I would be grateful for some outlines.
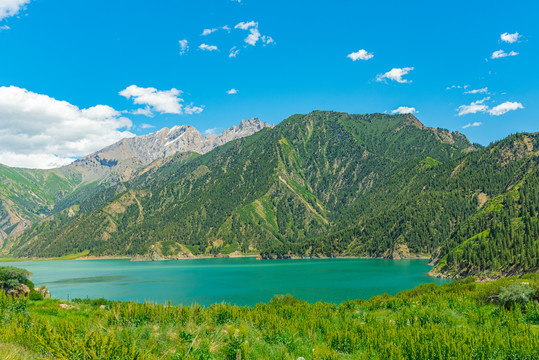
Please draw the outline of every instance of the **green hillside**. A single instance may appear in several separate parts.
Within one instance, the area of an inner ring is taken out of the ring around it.
[[[294,115],[272,129],[265,129],[249,137],[228,143],[203,156],[188,153],[178,154],[141,169],[131,181],[94,192],[88,198],[29,229],[10,246],[11,256],[55,257],[87,251],[92,255],[135,255],[153,259],[174,258],[203,254],[260,253],[264,258],[355,256],[397,258],[426,256],[441,262],[434,273],[460,277],[475,273],[509,274],[533,271],[537,268],[537,208],[536,179],[539,143],[539,134],[517,134],[484,148],[475,148],[461,133],[425,127],[412,115],[353,115],[342,113],[317,111],[306,115]],[[497,251],[481,250],[488,241]],[[498,239],[494,243],[488,239],[490,228]]]
[[[41,231],[22,238],[14,253],[20,256],[55,256],[89,249],[94,255],[117,254],[145,254],[150,252],[186,251],[196,254],[270,249],[292,243],[302,244],[309,239],[330,232],[358,204],[363,204],[367,194],[385,192],[385,179],[420,165],[423,172],[422,160],[428,157],[437,162],[445,162],[461,156],[471,145],[463,135],[425,127],[411,115],[353,115],[329,112],[314,112],[307,115],[294,115],[278,126],[223,146],[208,154],[189,161],[170,161],[142,174],[128,185],[129,190],[89,215],[82,216],[52,231]]]

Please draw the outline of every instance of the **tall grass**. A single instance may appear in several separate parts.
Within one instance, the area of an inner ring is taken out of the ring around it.
[[[539,306],[536,298],[524,305],[506,307],[495,304],[491,294],[512,283],[525,281],[517,278],[486,284],[463,281],[439,286],[430,283],[392,296],[386,295],[376,296],[367,301],[362,300],[350,301],[338,305],[327,303],[310,304],[289,296],[277,296],[268,304],[258,304],[252,307],[217,304],[205,308],[200,306],[178,306],[99,301],[78,301],[70,303],[71,309],[60,308],[58,299],[34,302],[10,298],[0,293],[0,343],[20,347],[43,357],[65,359],[296,359],[300,357],[307,359],[539,359]],[[538,289],[539,276],[527,277],[525,282]]]

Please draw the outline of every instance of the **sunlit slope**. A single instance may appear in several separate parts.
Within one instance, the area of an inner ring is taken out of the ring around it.
[[[386,196],[398,193],[399,189],[388,186],[387,179],[412,171],[420,175],[430,165],[448,162],[474,149],[463,135],[440,129],[427,128],[411,115],[352,115],[341,113],[317,111],[306,115],[294,115],[273,129],[266,129],[252,136],[229,143],[190,161],[169,161],[144,172],[128,184],[128,190],[100,208],[54,228],[24,237],[13,253],[19,256],[55,256],[89,250],[93,255],[136,254],[175,256],[203,253],[260,252],[294,246],[304,255],[302,245],[341,228],[350,221],[359,223],[370,214],[363,210],[372,207],[364,202],[371,196]],[[350,242],[340,252],[347,255]]]

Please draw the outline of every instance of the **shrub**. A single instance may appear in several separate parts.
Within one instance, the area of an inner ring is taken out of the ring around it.
[[[528,285],[520,283],[514,283],[504,288],[503,287],[499,295],[499,303],[505,306],[509,307],[514,304],[526,305],[528,301],[532,299],[536,292],[537,291]]]
[[[44,295],[39,292],[34,290],[31,290],[29,296],[29,300],[37,301],[42,300],[44,299]]]
[[[28,278],[31,274],[28,270],[20,268],[12,267],[0,267],[0,288],[7,290],[16,289],[21,283],[25,284],[29,281]]]

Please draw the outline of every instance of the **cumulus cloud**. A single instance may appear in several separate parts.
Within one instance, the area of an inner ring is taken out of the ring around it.
[[[516,42],[521,36],[518,32],[512,33],[508,33],[506,32],[502,34],[501,33],[500,37],[503,42],[512,43]]]
[[[471,127],[477,127],[482,125],[482,122],[473,122],[475,123],[470,123],[466,125],[465,125],[461,128],[465,129]]]
[[[495,59],[499,58],[510,57],[518,55],[520,53],[513,51],[507,53],[503,50],[499,50],[492,53],[494,54],[491,55],[491,59]]]
[[[238,92],[238,90],[233,88],[229,90],[228,89],[227,94],[232,95],[237,94]]]
[[[202,112],[203,108],[198,106],[194,106],[191,104],[186,106],[183,104],[184,100],[179,96],[183,93],[179,90],[174,88],[164,91],[160,91],[153,87],[145,88],[139,87],[135,85],[132,85],[118,93],[128,99],[132,99],[135,104],[145,105],[150,106],[153,110],[161,113],[178,114],[194,114]]]
[[[250,28],[255,27],[255,28],[258,27],[258,23],[254,21],[249,21],[251,22],[241,22],[237,24],[234,28],[236,29],[247,30]]]
[[[218,49],[218,47],[214,45],[209,45],[204,43],[200,45],[199,44],[199,49],[206,51],[217,51]]]
[[[471,104],[467,105],[463,105],[459,106],[458,111],[458,116],[459,116],[470,114],[474,114],[480,112],[485,112],[488,110],[488,106],[484,104],[484,102],[490,100],[490,96],[485,98],[471,103]]]
[[[361,49],[356,52],[352,52],[346,56],[354,61],[359,60],[368,60],[374,57],[373,53],[370,53],[363,49]]]
[[[130,114],[137,115],[141,115],[149,117],[153,117],[154,115],[149,106],[144,107],[146,108],[139,108],[132,111],[129,111]]]
[[[249,29],[250,33],[245,39],[244,41],[248,44],[254,46],[255,46],[261,36],[260,32],[259,32],[258,28],[254,27]]]
[[[188,40],[184,39],[185,40],[179,40],[180,50],[180,55],[182,55],[189,51]]]
[[[240,50],[236,48],[238,47],[234,47],[230,49],[229,54],[229,58],[234,58],[238,56],[236,55],[238,55],[240,51]]]
[[[392,114],[412,114],[417,113],[417,110],[413,107],[400,106],[400,107],[391,111]]]
[[[483,99],[475,102],[473,102],[469,105],[461,105],[457,110],[459,111],[458,115],[460,116],[468,114],[474,114],[480,112],[487,113],[491,115],[496,116],[502,115],[510,111],[513,111],[519,109],[523,109],[524,107],[521,103],[517,102],[511,102],[507,101],[492,108],[489,108],[484,102],[489,100],[490,96]]]
[[[219,29],[215,28],[211,28],[213,29],[204,29],[201,35],[204,36],[205,36],[217,31]]]
[[[34,93],[25,89],[13,86],[7,87],[0,87],[0,163],[10,166],[37,168],[49,168],[69,164],[77,158],[96,151],[123,138],[135,136],[129,130],[133,124],[130,120],[121,116],[120,112],[107,105],[98,105],[85,109],[81,109],[65,101],[60,101],[46,95]]]
[[[469,90],[470,91],[465,91],[464,94],[481,94],[488,93],[488,87],[484,87],[484,88]]]
[[[29,0],[0,0],[0,21],[6,18],[17,15],[25,6],[27,4],[31,1]]]
[[[394,68],[387,72],[386,73],[377,75],[377,81],[382,81],[386,79],[388,79],[399,82],[400,83],[410,83],[413,81],[404,79],[402,77],[406,75],[411,71],[414,70],[414,67],[407,67],[405,68]]]
[[[235,25],[234,29],[238,29],[242,30],[249,31],[249,35],[244,39],[244,42],[255,47],[257,42],[261,39],[263,44],[269,44],[274,43],[274,39],[270,36],[265,36],[267,35],[262,36],[258,28],[258,22],[252,21],[247,22],[241,22]]]
[[[489,110],[489,114],[492,115],[497,116],[502,115],[508,112],[509,111],[513,111],[518,109],[522,109],[524,108],[522,104],[518,102],[505,102],[501,104],[496,106]]]

